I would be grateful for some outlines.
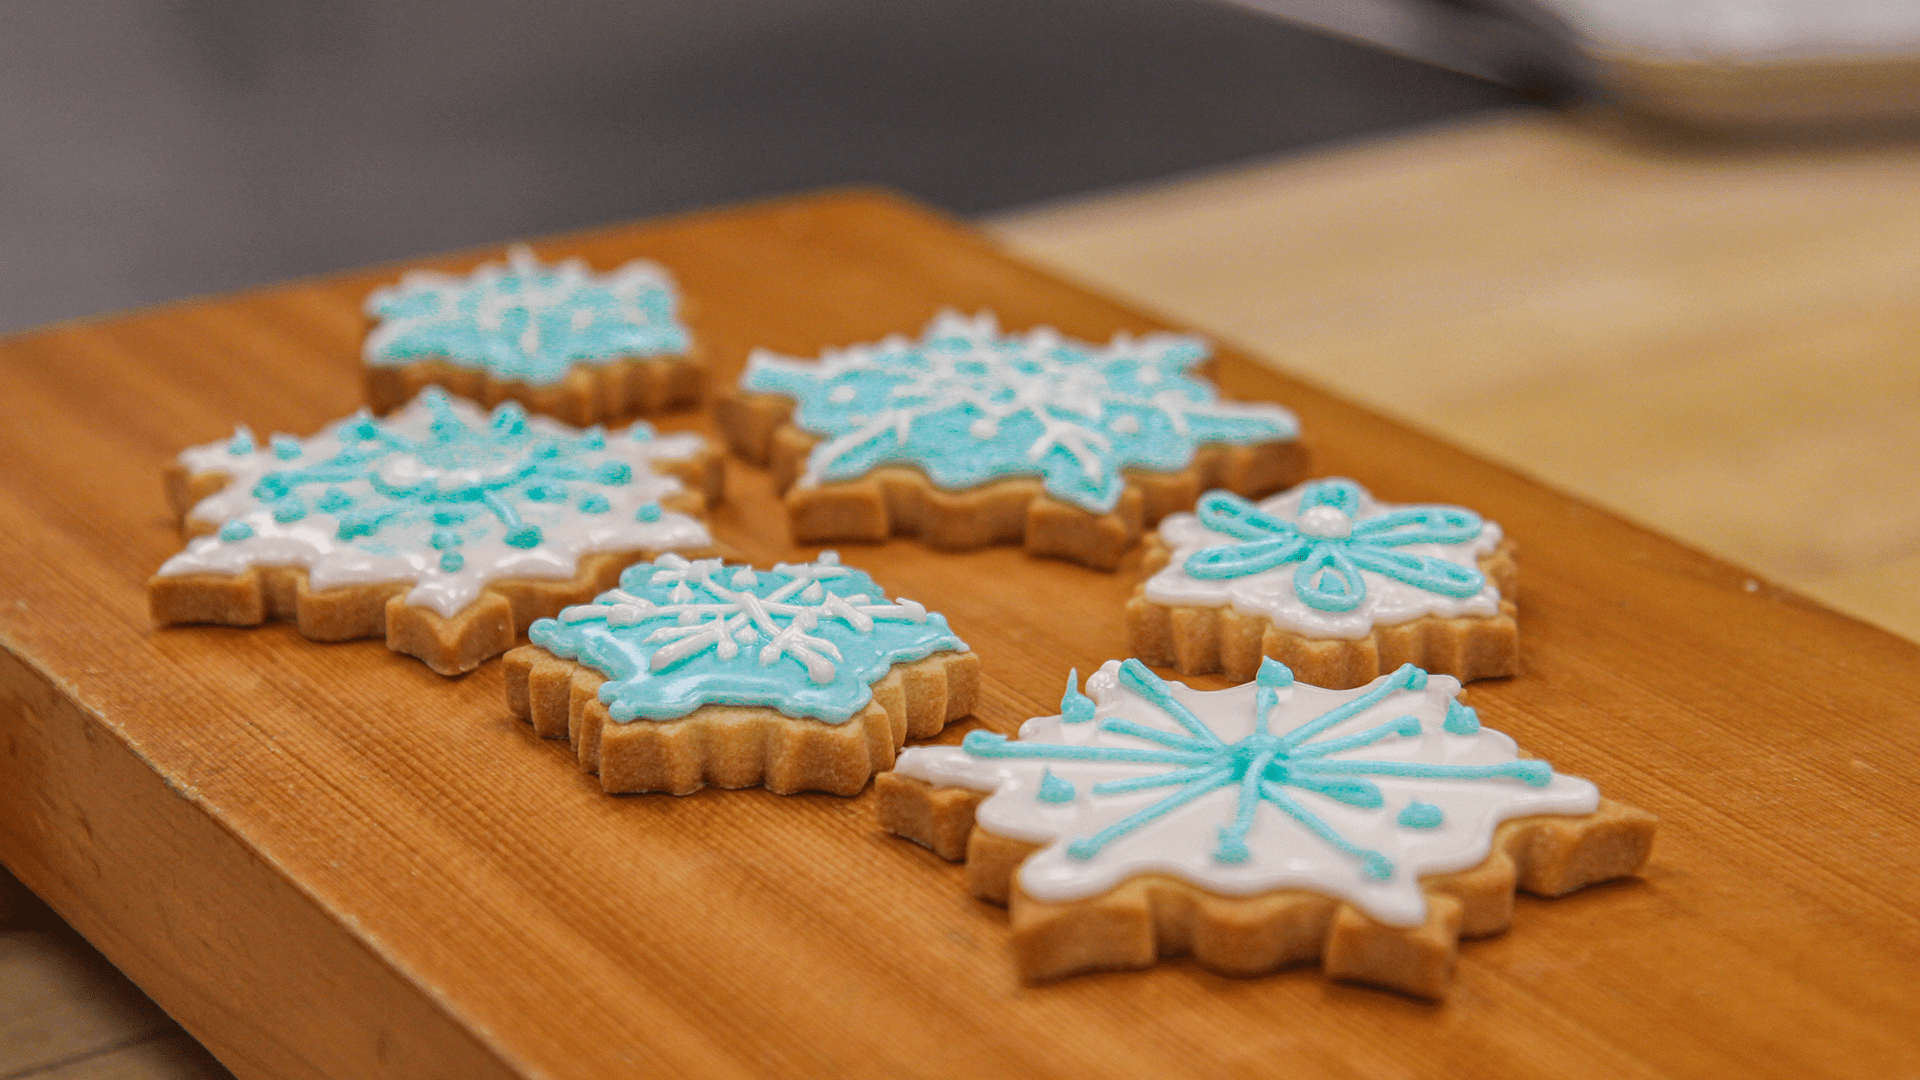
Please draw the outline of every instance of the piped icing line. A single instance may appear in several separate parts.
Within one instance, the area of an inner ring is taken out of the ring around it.
[[[1053,497],[1099,514],[1113,510],[1124,488],[1127,467],[1169,472],[1186,468],[1201,443],[1246,444],[1293,440],[1299,433],[1293,413],[1272,404],[1221,401],[1211,385],[1191,372],[1210,352],[1201,339],[1171,334],[1116,335],[1104,346],[1073,340],[1046,326],[1020,334],[1002,334],[992,312],[970,317],[944,310],[915,342],[897,334],[880,342],[827,351],[813,363],[755,350],[739,383],[744,390],[794,398],[794,424],[821,439],[811,452],[798,484],[805,489],[856,477],[884,464],[915,465],[943,490],[968,490],[1005,477],[1038,476]]]
[[[1463,870],[1485,861],[1500,821],[1538,814],[1586,815],[1599,809],[1598,791],[1589,781],[1556,773],[1543,761],[1521,758],[1511,738],[1489,728],[1453,723],[1460,683],[1408,665],[1357,690],[1336,691],[1296,683],[1287,667],[1268,658],[1253,683],[1209,693],[1162,680],[1136,660],[1110,661],[1088,679],[1086,693],[1097,706],[1092,718],[1038,717],[1024,723],[1016,740],[976,730],[958,747],[917,747],[903,752],[895,771],[937,785],[989,792],[976,811],[976,824],[997,835],[1042,845],[1017,872],[1021,889],[1045,903],[1094,897],[1139,874],[1168,873],[1218,894],[1236,897],[1295,887],[1347,901],[1385,924],[1417,927],[1427,915],[1420,877]]]
[[[619,588],[532,625],[529,640],[559,657],[578,661],[607,677],[598,693],[614,722],[673,720],[707,704],[770,707],[788,716],[844,724],[872,700],[871,686],[896,664],[918,660],[940,651],[967,651],[967,645],[950,632],[944,617],[905,597],[889,601],[869,575],[842,565],[830,550],[811,563],[776,565],[771,571],[724,564],[718,559],[690,560],[671,554],[626,569]]]
[[[1499,588],[1479,570],[1479,560],[1500,547],[1501,528],[1464,508],[1445,506],[1401,506],[1379,503],[1353,480],[1333,478],[1309,482],[1256,504],[1230,492],[1215,490],[1203,495],[1194,513],[1173,513],[1161,523],[1160,537],[1171,550],[1169,563],[1145,582],[1145,599],[1168,606],[1231,607],[1245,614],[1264,617],[1283,629],[1316,638],[1363,639],[1378,626],[1395,625],[1428,615],[1444,617],[1494,616],[1501,610]]]
[[[699,520],[661,508],[659,500],[682,491],[680,481],[653,471],[655,461],[689,458],[705,447],[697,434],[659,436],[645,423],[617,431],[572,428],[505,402],[490,413],[432,387],[385,419],[361,411],[305,439],[275,434],[264,449],[244,426],[233,438],[185,450],[177,460],[191,474],[226,474],[227,485],[192,508],[188,519],[215,529],[163,564],[158,575],[237,574],[256,566],[304,566],[313,589],[413,581],[405,601],[451,618],[477,599],[490,581],[505,578],[572,579],[582,556],[596,552],[704,548],[713,540]]]
[[[363,344],[363,359],[370,366],[398,366],[437,357],[464,366],[486,369],[503,378],[537,384],[557,383],[575,363],[600,364],[622,359],[685,354],[691,342],[686,328],[676,319],[677,295],[671,277],[658,264],[635,259],[608,273],[596,274],[579,258],[552,264],[541,263],[526,245],[511,245],[506,262],[488,262],[465,276],[418,269],[405,272],[397,285],[376,289],[367,299],[364,310],[377,321]]]

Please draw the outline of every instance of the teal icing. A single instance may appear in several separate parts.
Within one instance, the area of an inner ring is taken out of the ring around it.
[[[1334,849],[1356,860],[1365,876],[1382,881],[1394,875],[1395,865],[1381,853],[1355,845],[1289,793],[1289,788],[1307,791],[1361,809],[1383,809],[1385,795],[1366,776],[1414,777],[1432,780],[1515,780],[1537,788],[1551,781],[1551,768],[1545,761],[1521,760],[1489,765],[1452,765],[1329,757],[1336,753],[1364,748],[1390,738],[1412,738],[1422,734],[1419,719],[1409,714],[1343,737],[1318,739],[1326,731],[1402,693],[1423,691],[1428,675],[1410,663],[1356,697],[1277,735],[1267,729],[1279,695],[1291,682],[1291,672],[1276,662],[1257,682],[1254,732],[1229,745],[1174,696],[1168,685],[1135,658],[1120,665],[1120,682],[1185,730],[1171,731],[1116,717],[1100,720],[1101,728],[1154,744],[1131,747],[1016,741],[985,731],[969,732],[961,748],[974,757],[1166,765],[1166,771],[1092,784],[1087,793],[1094,797],[1173,787],[1169,795],[1087,836],[1071,839],[1065,850],[1072,859],[1090,859],[1115,840],[1216,789],[1237,788],[1239,797],[1234,821],[1220,828],[1214,858],[1223,863],[1245,862],[1251,855],[1246,840],[1262,803],[1275,807]],[[1409,806],[1397,820],[1408,827],[1434,827],[1407,820],[1427,816]]]
[[[1439,827],[1444,821],[1443,811],[1436,805],[1415,800],[1410,802],[1399,814],[1396,819],[1397,823],[1404,827],[1418,829],[1431,829]]]
[[[826,355],[816,364],[755,353],[740,381],[744,389],[795,398],[794,424],[822,438],[809,456],[803,484],[856,478],[885,463],[917,466],[941,489],[964,490],[1007,476],[1039,476],[1048,494],[1098,514],[1113,510],[1125,486],[1125,468],[1174,472],[1187,466],[1202,443],[1245,444],[1294,439],[1299,427],[1291,414],[1275,405],[1222,402],[1212,386],[1190,372],[1209,355],[1199,339],[1160,334],[1137,338],[1120,334],[1104,347],[1067,339],[1047,327],[1024,334],[1001,335],[991,314],[969,319],[948,312],[935,319],[918,343],[899,338]]]
[[[581,512],[591,514],[603,514],[611,511],[611,503],[603,496],[596,493],[590,493],[580,500],[577,507]]]
[[[1461,508],[1433,506],[1408,507],[1360,518],[1361,488],[1349,479],[1326,479],[1306,484],[1295,523],[1265,513],[1250,501],[1225,490],[1210,491],[1201,498],[1196,513],[1205,527],[1237,538],[1237,542],[1205,548],[1188,557],[1183,568],[1193,578],[1209,580],[1240,578],[1297,562],[1292,585],[1300,601],[1320,611],[1339,612],[1354,611],[1366,598],[1366,583],[1360,571],[1374,572],[1414,587],[1457,599],[1474,596],[1486,585],[1479,570],[1443,559],[1393,550],[1411,544],[1460,544],[1477,538],[1485,526],[1479,516]]]
[[[1063,721],[1069,723],[1082,723],[1094,719],[1096,706],[1092,699],[1084,695],[1078,688],[1078,680],[1077,669],[1070,669],[1066,689],[1061,701],[1061,713]]]
[[[457,551],[445,551],[439,559],[439,565],[444,572],[451,573],[459,571],[465,564],[465,557]]]
[[[1454,700],[1449,702],[1447,713],[1442,725],[1444,730],[1454,735],[1467,736],[1477,734],[1481,727],[1476,711]]]
[[[271,448],[275,457],[280,460],[293,460],[298,458],[303,454],[303,449],[298,440],[285,434],[276,434],[270,437]]]
[[[243,521],[236,519],[225,523],[220,527],[218,534],[221,540],[228,542],[236,542],[250,538],[254,535],[254,530],[250,525]]]
[[[1042,802],[1059,803],[1072,802],[1076,797],[1076,790],[1072,783],[1054,775],[1050,770],[1043,770],[1036,798]]]
[[[831,551],[815,562],[762,570],[670,555],[626,569],[619,588],[603,594],[592,604],[567,608],[558,619],[538,619],[529,631],[530,640],[558,656],[579,661],[607,676],[599,692],[614,721],[671,720],[706,704],[770,707],[790,716],[843,724],[870,702],[872,685],[896,664],[921,659],[936,652],[966,650],[942,617],[905,598],[889,602],[869,575],[841,565]]]
[[[604,432],[568,438],[540,434],[527,425],[524,408],[512,402],[502,404],[481,424],[462,421],[445,392],[431,387],[420,395],[433,416],[426,436],[410,436],[373,416],[358,416],[342,427],[344,448],[328,456],[281,452],[287,437],[274,435],[275,457],[287,464],[262,475],[251,490],[281,522],[298,521],[313,509],[336,516],[335,537],[370,552],[391,553],[382,531],[431,523],[428,543],[443,551],[496,536],[515,548],[536,548],[545,538],[540,526],[524,520],[522,510],[531,505],[577,503],[588,512],[606,512],[611,504],[595,489],[632,483],[632,467],[625,462],[600,460],[605,451]],[[341,488],[352,483],[360,493],[356,499]]]
[[[624,358],[684,354],[690,347],[689,333],[676,317],[677,296],[670,280],[658,268],[642,262],[632,262],[608,274],[595,274],[577,259],[554,265],[539,263],[526,248],[510,251],[510,264],[488,263],[464,278],[416,271],[368,297],[367,312],[378,320],[363,350],[368,365],[393,366],[440,357],[461,366],[482,368],[506,378],[544,385],[559,381],[575,363],[601,363]]]
[[[642,504],[636,511],[635,515],[638,520],[645,522],[653,522],[659,520],[663,512],[661,506],[656,502],[650,501]]]
[[[237,425],[234,433],[227,446],[227,454],[234,456],[244,456],[255,452],[256,448],[255,438],[251,429],[244,425]]]

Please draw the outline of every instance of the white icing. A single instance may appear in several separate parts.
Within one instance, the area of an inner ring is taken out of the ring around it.
[[[592,463],[625,462],[633,473],[625,484],[567,480],[573,493],[589,492],[605,499],[609,509],[598,514],[581,511],[578,497],[553,503],[516,502],[513,509],[543,533],[540,543],[527,549],[508,545],[500,527],[458,546],[464,564],[454,571],[442,569],[443,552],[428,543],[436,527],[423,515],[387,524],[371,536],[340,539],[340,518],[313,505],[322,489],[337,487],[361,506],[381,502],[370,472],[386,483],[430,483],[444,491],[480,477],[507,476],[526,465],[525,447],[506,457],[437,469],[412,454],[394,451],[353,478],[302,487],[308,513],[294,522],[276,522],[271,503],[254,495],[256,484],[267,474],[323,462],[354,444],[342,434],[361,417],[342,419],[305,440],[275,436],[275,444],[293,443],[302,449],[298,458],[283,461],[269,448],[233,455],[230,440],[184,450],[177,459],[191,473],[225,473],[231,482],[193,508],[188,520],[214,527],[239,520],[253,531],[246,539],[224,540],[218,535],[199,536],[158,570],[163,577],[199,573],[236,574],[255,566],[307,567],[313,589],[399,581],[415,582],[406,601],[451,618],[478,598],[488,581],[504,578],[570,579],[581,556],[595,552],[640,549],[659,551],[708,546],[712,538],[700,520],[665,510],[650,522],[637,519],[639,509],[683,489],[677,479],[654,472],[654,462],[689,458],[703,450],[704,440],[693,434],[653,436],[645,424],[605,434],[605,449],[587,456]],[[463,424],[487,431],[489,415],[468,402],[429,390],[404,408],[379,422],[382,428],[413,440],[428,441],[433,413],[426,402],[436,394]],[[580,439],[582,430],[537,415],[524,418],[530,432],[561,440]],[[457,504],[485,516],[479,502]]]
[[[1363,569],[1366,597],[1352,612],[1322,611],[1305,603],[1295,591],[1296,561],[1240,578],[1200,579],[1185,572],[1186,559],[1204,548],[1236,543],[1239,538],[1207,528],[1194,513],[1180,512],[1164,518],[1158,534],[1172,552],[1169,563],[1146,582],[1145,597],[1168,606],[1230,607],[1243,614],[1267,618],[1281,628],[1314,638],[1364,639],[1377,626],[1397,625],[1429,614],[1441,617],[1493,616],[1499,612],[1500,593],[1490,578],[1477,594],[1457,599]],[[1298,509],[1306,484],[1256,504],[1264,513],[1293,524],[1306,536],[1343,538],[1352,532],[1354,519],[1332,506],[1316,506],[1301,514]],[[1477,537],[1460,544],[1409,544],[1393,549],[1406,554],[1432,557],[1477,570],[1479,559],[1497,549],[1503,535],[1498,525],[1486,521]],[[1404,505],[1379,503],[1363,491],[1359,519],[1408,508]]]
[[[1515,779],[1441,779],[1368,775],[1383,796],[1383,805],[1369,810],[1291,785],[1283,791],[1347,840],[1390,859],[1393,873],[1382,880],[1366,875],[1359,860],[1337,848],[1270,802],[1257,804],[1243,862],[1218,859],[1222,830],[1236,821],[1241,793],[1238,784],[1214,789],[1111,841],[1089,859],[1070,856],[1067,847],[1181,790],[1171,785],[1113,794],[1090,793],[1093,783],[1168,773],[1175,765],[977,756],[958,746],[905,749],[895,771],[940,786],[956,786],[993,793],[978,806],[977,823],[997,835],[1044,845],[1021,866],[1020,888],[1040,901],[1061,902],[1094,897],[1141,873],[1171,874],[1220,895],[1243,896],[1296,887],[1350,902],[1384,923],[1417,926],[1427,913],[1418,878],[1472,868],[1488,858],[1494,828],[1505,819],[1540,814],[1588,814],[1598,809],[1598,790],[1587,780],[1555,773],[1543,787]],[[1447,676],[1431,676],[1420,690],[1400,690],[1307,740],[1304,746],[1349,736],[1408,715],[1418,718],[1421,732],[1324,754],[1324,759],[1445,765],[1494,765],[1519,759],[1513,739],[1489,728],[1458,736],[1441,725],[1461,684]],[[1031,719],[1021,726],[1019,741],[1133,749],[1165,747],[1162,743],[1105,728],[1103,720],[1117,718],[1181,736],[1188,731],[1120,680],[1120,663],[1110,661],[1088,680],[1088,692],[1098,707],[1095,720],[1071,724],[1058,715]],[[1203,693],[1171,681],[1167,687],[1224,743],[1232,745],[1254,733],[1256,684]],[[1280,736],[1400,675],[1396,673],[1357,690],[1337,691],[1297,684],[1281,689],[1267,730]],[[1445,818],[1437,828],[1413,828],[1397,823],[1399,814],[1414,800],[1438,807]],[[1043,775],[1074,785],[1071,802],[1039,799]]]

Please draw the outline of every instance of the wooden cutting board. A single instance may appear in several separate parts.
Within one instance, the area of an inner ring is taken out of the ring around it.
[[[1920,750],[1920,648],[1830,612],[1718,562],[1222,350],[1217,380],[1231,397],[1275,399],[1298,411],[1317,452],[1315,473],[1352,475],[1387,500],[1465,503],[1501,523],[1522,545],[1523,675],[1469,690],[1484,718],[1541,756],[1664,819],[1647,875],[1552,902],[1523,898],[1510,933],[1464,947],[1452,997],[1442,1006],[1328,982],[1314,969],[1235,981],[1180,963],[1029,988],[1013,978],[1003,911],[967,898],[957,868],[876,829],[870,797],[774,796],[761,790],[611,798],[504,710],[499,663],[449,681],[374,641],[316,646],[287,628],[150,630],[143,581],[177,546],[157,478],[173,452],[232,430],[309,432],[358,405],[359,302],[393,267],[55,329],[0,344],[0,857],[242,1077],[1358,1077],[1920,1076],[1920,853],[1914,810]],[[606,267],[637,255],[662,260],[684,284],[694,329],[728,380],[755,344],[796,355],[918,327],[943,305],[1096,339],[1161,323],[1016,262],[964,228],[885,194],[842,192],[574,235],[538,247]],[[1066,671],[1127,655],[1118,614],[1139,573],[1104,574],[1006,549],[947,556],[899,542],[843,549],[888,588],[946,613],[986,666],[976,724],[1008,733],[1026,716],[1054,712]],[[812,553],[787,544],[765,475],[734,467],[715,531],[759,563]],[[660,427],[712,431],[705,416],[681,415]],[[429,263],[464,270],[491,251]]]

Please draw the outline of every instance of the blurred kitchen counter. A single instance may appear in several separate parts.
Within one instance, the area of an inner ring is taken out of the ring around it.
[[[1284,368],[1707,550],[1860,618],[1920,640],[1920,141],[1819,145],[1694,144],[1617,125],[1605,115],[1503,114],[1175,183],[1002,215],[987,224],[1005,243],[1032,260],[1248,347]]]

